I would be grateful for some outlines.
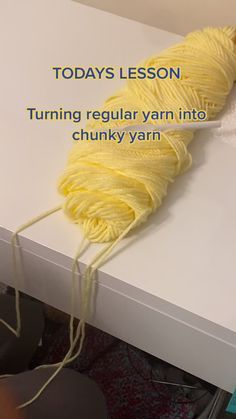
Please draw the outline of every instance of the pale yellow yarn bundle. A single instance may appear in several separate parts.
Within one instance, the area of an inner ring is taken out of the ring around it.
[[[72,221],[82,226],[85,238],[92,242],[107,242],[105,248],[95,256],[85,271],[83,278],[81,314],[79,325],[74,333],[73,327],[75,310],[76,262],[81,253],[81,247],[76,254],[73,265],[73,280],[72,307],[70,325],[70,348],[61,364],[53,365],[58,368],[32,399],[23,404],[19,408],[27,406],[39,396],[63,367],[80,354],[85,334],[85,322],[88,317],[94,271],[106,260],[108,255],[120,240],[133,228],[146,220],[161,204],[169,184],[176,176],[189,168],[191,164],[191,157],[187,149],[194,133],[186,130],[175,131],[170,128],[163,133],[160,141],[129,144],[127,137],[121,144],[88,141],[76,143],[73,147],[65,170],[59,181],[58,189],[65,197],[63,209]],[[182,80],[131,80],[118,92],[105,102],[103,110],[118,110],[122,108],[129,110],[159,111],[169,109],[176,112],[180,108],[188,110],[193,108],[206,111],[209,119],[213,118],[223,107],[236,78],[236,29],[228,28],[209,28],[189,34],[183,41],[158,55],[148,59],[141,65],[147,67],[181,67]],[[16,235],[41,219],[61,209],[61,205],[23,224],[14,234],[12,240],[15,255]],[[18,336],[20,332],[19,297],[18,286],[16,281],[16,301],[17,327],[16,331],[2,320],[0,321]],[[108,129],[107,124],[95,122],[86,128],[96,130],[101,128]],[[121,120],[111,124],[113,128],[127,125],[127,121]],[[180,123],[177,116],[173,123]],[[143,122],[136,120],[135,125]]]
[[[161,204],[169,183],[180,173],[186,170],[191,164],[191,157],[186,148],[194,136],[191,131],[169,131],[162,134],[161,141],[153,143],[145,142],[130,144],[126,141],[119,144],[89,141],[76,143],[71,152],[66,169],[59,183],[59,191],[65,196],[64,211],[74,222],[82,226],[85,237],[92,242],[107,242],[117,239],[134,221],[139,219],[136,225],[146,220],[149,214],[155,211]],[[102,110],[116,110],[122,108],[129,110],[158,110],[169,109],[176,112],[180,108],[205,110],[210,120],[222,109],[236,77],[236,65],[235,28],[208,28],[201,31],[189,34],[183,41],[158,55],[150,58],[140,65],[147,67],[162,67],[181,66],[182,80],[147,80],[129,80],[125,87],[107,100]],[[86,127],[92,130],[107,128],[107,124],[96,121]],[[121,120],[111,124],[114,127],[126,126],[128,122]],[[136,120],[134,124],[141,124],[142,120]],[[180,122],[177,117],[172,122]]]

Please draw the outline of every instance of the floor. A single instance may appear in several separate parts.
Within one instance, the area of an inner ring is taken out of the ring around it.
[[[85,343],[80,357],[74,361],[70,367],[89,376],[96,381],[102,390],[106,398],[110,419],[193,419],[199,414],[211,399],[216,388],[170,365],[159,360],[116,338],[90,326],[87,326]],[[68,323],[61,323],[61,319],[57,322],[47,319],[42,345],[34,356],[31,368],[41,363],[51,363],[60,361],[68,348]],[[179,384],[179,386],[155,382],[156,380]],[[196,387],[194,390],[182,385]]]

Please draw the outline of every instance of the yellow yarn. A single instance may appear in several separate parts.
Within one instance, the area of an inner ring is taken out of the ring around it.
[[[169,131],[162,134],[161,141],[153,142],[146,141],[129,144],[128,133],[121,144],[92,141],[80,141],[75,144],[70,154],[67,166],[59,182],[59,192],[65,196],[64,211],[74,222],[82,226],[85,237],[92,242],[108,242],[114,240],[135,220],[139,219],[139,223],[144,222],[148,216],[160,206],[167,191],[168,184],[179,174],[191,166],[191,157],[186,148],[194,136],[191,131]],[[202,31],[191,33],[181,42],[158,55],[150,58],[140,65],[144,67],[181,67],[182,80],[137,79],[128,81],[124,88],[109,98],[104,104],[103,111],[111,111],[123,108],[127,110],[143,110],[147,111],[169,109],[175,111],[177,117],[171,122],[178,123],[178,109],[199,109],[207,111],[208,119],[212,119],[221,110],[236,77],[236,53],[234,41],[235,29],[231,28],[212,29],[208,28]],[[107,129],[106,123],[96,121],[87,126],[87,130]],[[111,125],[117,127],[125,126],[128,121],[120,120]],[[141,120],[135,120],[135,124],[142,124]]]
[[[89,315],[90,298],[92,290],[94,273],[121,239],[131,230],[146,220],[148,216],[158,208],[167,192],[168,185],[176,176],[189,168],[191,164],[191,157],[187,148],[193,137],[193,132],[184,130],[178,131],[171,130],[171,125],[169,129],[162,133],[161,141],[151,142],[144,141],[130,144],[126,135],[125,139],[121,144],[89,141],[77,142],[73,147],[65,170],[59,181],[58,190],[66,198],[63,207],[64,211],[73,222],[82,226],[85,238],[92,242],[109,242],[94,258],[85,270],[83,283],[80,321],[75,332],[73,330],[74,319],[77,260],[81,253],[81,246],[75,256],[72,271],[72,291],[70,330],[70,347],[62,362],[54,365],[57,369],[33,398],[19,407],[25,407],[34,401],[44,390],[58,373],[64,365],[76,358],[81,352],[85,334],[85,322]],[[180,107],[187,110],[195,108],[207,111],[208,119],[213,119],[222,108],[236,78],[236,29],[229,27],[224,28],[209,28],[189,34],[182,42],[151,58],[142,63],[142,67],[181,67],[182,80],[147,80],[129,80],[126,86],[107,100],[102,110],[110,111],[122,108],[128,110],[160,111],[168,108],[176,112],[176,118],[172,122],[179,123],[177,112]],[[54,212],[60,210],[59,206],[26,223],[17,230],[13,237],[13,247],[15,248],[17,234],[34,223]],[[18,336],[20,329],[19,298],[18,287],[16,282],[16,298],[17,330],[2,322]],[[88,125],[86,129],[95,130],[107,128],[107,124],[97,121]],[[112,127],[119,127],[127,125],[125,120],[115,121]],[[136,120],[135,124],[141,124],[142,120]],[[76,346],[79,341],[79,346],[76,351]],[[154,123],[151,119],[148,123]]]

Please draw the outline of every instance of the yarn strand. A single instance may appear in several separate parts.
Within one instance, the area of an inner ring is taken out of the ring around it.
[[[15,293],[15,300],[16,322],[16,330],[8,323],[4,320],[0,318],[0,323],[9,329],[16,337],[20,337],[21,327],[20,303],[20,296],[18,282],[17,258],[16,253],[16,247],[20,247],[18,243],[18,234],[24,230],[28,228],[39,221],[47,217],[57,211],[61,210],[61,205],[54,208],[43,213],[38,216],[31,219],[26,223],[22,224],[12,235],[11,240],[12,253],[13,261],[13,277]]]
[[[17,407],[19,409],[24,408],[34,402],[42,393],[52,381],[56,377],[63,367],[75,360],[80,355],[85,337],[85,323],[89,315],[90,300],[91,296],[92,286],[95,271],[101,264],[105,262],[108,256],[121,239],[130,231],[139,220],[135,220],[114,242],[109,244],[97,254],[87,267],[84,274],[84,286],[82,294],[81,318],[78,324],[75,336],[73,338],[74,308],[74,299],[72,299],[70,322],[70,347],[61,363],[50,365],[44,365],[37,368],[57,367],[52,375],[38,391],[33,398]],[[84,242],[83,240],[76,254],[73,262],[72,283],[72,289],[75,291],[74,281],[75,273],[74,267],[80,254],[83,249]],[[79,347],[75,354],[73,356],[73,351],[81,335]]]

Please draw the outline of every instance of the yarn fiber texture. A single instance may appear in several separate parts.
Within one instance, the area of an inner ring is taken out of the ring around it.
[[[116,240],[131,224],[136,226],[142,222],[161,205],[163,199],[166,194],[169,183],[174,181],[175,177],[186,170],[191,166],[191,156],[187,148],[193,137],[193,132],[185,130],[174,131],[169,129],[161,134],[161,141],[142,141],[130,144],[127,133],[121,144],[103,141],[78,141],[72,148],[67,165],[59,181],[58,191],[66,197],[63,208],[66,215],[75,223],[81,225],[86,238],[92,242],[108,242]],[[141,67],[181,67],[181,80],[168,79],[162,80],[137,79],[128,81],[123,88],[106,100],[102,110],[110,111],[122,108],[126,110],[151,111],[172,110],[176,116],[171,122],[162,119],[161,123],[182,123],[178,118],[178,108],[186,110],[193,108],[207,112],[207,119],[213,119],[223,106],[236,78],[236,29],[229,27],[224,28],[209,28],[191,33],[180,43],[141,63]],[[87,130],[108,129],[108,124],[100,121],[95,121],[87,125]],[[127,125],[127,120],[112,121],[112,127],[119,127]],[[133,124],[142,124],[141,116]],[[149,120],[147,123],[157,124],[158,121]]]

